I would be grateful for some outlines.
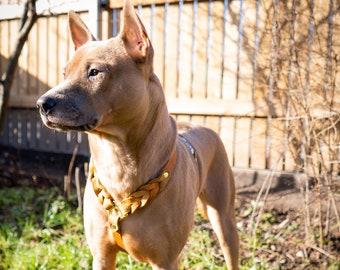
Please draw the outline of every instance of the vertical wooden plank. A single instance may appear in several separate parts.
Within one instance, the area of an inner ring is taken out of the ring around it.
[[[17,32],[16,21],[14,20],[10,20],[12,21],[6,20],[8,21],[2,21],[3,26],[1,29],[2,34],[1,38],[2,41],[6,40],[8,42],[1,42],[2,44],[2,49],[1,49],[3,56],[4,56],[8,59],[11,54],[14,42],[16,37],[15,35]]]
[[[207,47],[208,13],[208,4],[205,2],[199,2],[197,10],[197,22],[195,32],[195,47],[196,51],[194,52],[195,62],[193,66],[193,80],[192,84],[193,88],[193,97],[198,97],[205,98],[207,91],[206,79],[207,77],[206,71],[207,58],[206,60],[207,52]]]
[[[233,162],[234,158],[233,157],[235,153],[234,152],[234,138],[235,136],[234,131],[235,133],[234,127],[235,121],[234,117],[224,117],[221,119],[221,123],[220,136],[223,142],[228,155],[228,158],[231,165],[234,166]]]
[[[72,131],[70,132],[68,132],[64,135],[66,135],[66,144],[64,144],[61,148],[61,144],[59,150],[65,153],[65,152],[72,153],[74,149],[77,142],[76,139],[76,133]]]
[[[67,132],[66,135],[66,141],[65,141],[66,143],[66,147],[63,149],[68,149],[72,148],[72,132]]]
[[[5,120],[5,124],[3,129],[2,132],[3,140],[5,145],[10,145],[11,141],[12,124],[12,120],[11,113],[9,110]]]
[[[177,87],[177,68],[178,46],[178,30],[179,32],[178,18],[179,16],[178,5],[170,5],[166,7],[167,17],[166,15],[165,28],[164,34],[166,35],[165,46],[165,70],[164,87],[166,91],[167,96],[172,97],[176,97]]]
[[[63,148],[59,145],[63,144],[65,135],[65,132],[56,132],[52,130],[48,129],[49,130],[45,130],[45,135],[49,137],[48,138],[46,141],[48,142],[48,147],[49,151],[61,153],[63,153]]]
[[[8,132],[6,136],[7,138],[8,145],[12,145],[13,137],[13,118],[11,113],[8,113],[6,118],[7,118],[8,123],[7,128]]]
[[[164,85],[164,80],[165,80],[163,71],[164,63],[164,53],[165,55],[164,49],[165,45],[164,44],[164,20],[163,16],[164,12],[164,6],[156,6],[154,10],[153,19],[154,23],[154,27],[152,33],[153,33],[153,37],[154,57],[154,65],[155,73],[158,77],[162,85]]]
[[[191,119],[189,115],[177,115],[176,117],[176,121],[181,122],[190,122]]]
[[[19,24],[19,20],[10,20],[9,23],[9,30],[8,34],[9,36],[7,40],[9,41],[8,46],[9,44],[9,57],[13,54],[15,47],[15,43],[18,36]],[[20,90],[19,79],[19,69],[16,69],[13,82],[12,84],[11,91],[12,94],[20,94],[21,88]]]
[[[184,4],[182,8],[181,22],[180,29],[180,56],[178,66],[179,71],[178,78],[178,97],[191,97],[191,75],[192,69],[191,71],[192,54],[191,52],[193,44],[192,45],[193,25],[193,10],[191,2],[190,4]]]
[[[10,113],[12,114],[8,115],[9,123],[9,132],[8,136],[9,146],[16,146],[16,117],[15,113]]]
[[[259,16],[260,12],[260,0],[256,0],[254,24],[254,40],[253,59],[252,57],[253,62],[253,66],[252,83],[252,100],[254,101],[256,96],[255,96],[257,84],[256,83],[256,75],[258,72],[258,63],[259,43],[259,30],[260,20]],[[247,31],[248,27],[247,28],[246,26],[245,31]],[[251,35],[251,32],[250,34],[247,35]]]
[[[311,150],[313,151],[307,155],[306,156],[307,163],[305,169],[304,167],[304,172],[310,177],[315,177],[315,175],[318,175],[319,171],[319,166],[318,159],[319,161],[318,154],[315,150],[315,148]]]
[[[67,136],[69,132],[66,133],[64,132],[59,134],[58,135],[55,139],[55,149],[61,152],[64,152],[66,148],[67,150],[68,148]]]
[[[2,130],[0,130],[0,144],[5,145],[9,145],[8,135],[10,131],[9,128],[9,117],[10,111],[9,111],[5,119]]]
[[[26,94],[31,95],[33,95],[37,93],[38,80],[39,66],[38,60],[39,58],[39,45],[38,41],[39,31],[38,26],[39,25],[35,24],[32,29],[30,33],[27,41],[28,47],[27,63],[28,73],[27,72],[28,78],[28,88]]]
[[[35,121],[35,127],[31,128],[36,132],[31,135],[35,137],[34,141],[36,142],[36,146],[35,144],[37,150],[40,149],[41,145],[41,122],[39,121]]]
[[[117,36],[120,30],[120,21],[122,10],[120,9],[113,9],[112,12],[112,36],[115,37]]]
[[[8,43],[10,42],[3,42],[4,40],[8,40],[9,36],[8,32],[8,21],[0,21],[0,41],[1,39],[0,46],[0,68],[1,74],[3,73],[7,65],[9,52],[8,51]]]
[[[190,120],[193,124],[203,126],[205,125],[205,117],[203,116],[198,116],[194,115],[196,116],[191,116],[191,120]]]
[[[295,134],[290,130],[292,127],[289,119],[292,113],[296,113],[291,109],[295,107],[292,103],[294,94],[299,86],[293,85],[296,80],[296,74],[299,74],[297,68],[294,64],[294,56],[297,52],[294,45],[295,41],[295,27],[297,18],[296,17],[296,4],[290,3],[293,4],[289,7],[287,17],[290,18],[290,23],[285,27],[288,27],[287,33],[290,33],[286,40],[288,41],[287,44],[288,52],[287,52],[289,60],[288,61],[288,66],[286,71],[287,75],[287,88],[285,99],[285,109],[286,119],[284,125],[285,129],[285,133],[283,155],[283,164],[285,171],[290,167],[289,160],[289,155],[292,151],[296,151],[291,149],[293,147],[289,147],[290,141],[289,134]],[[301,102],[305,101],[302,98]],[[290,145],[293,146],[295,149],[295,145]],[[292,168],[294,171],[294,167]],[[298,167],[300,164],[298,166],[294,166]]]
[[[235,145],[235,151],[234,155],[235,159],[235,164],[233,164],[237,167],[244,168],[248,168],[249,160],[249,145],[250,123],[250,119],[248,118],[238,118],[236,121],[235,140],[236,138]]]
[[[20,119],[20,115],[18,110],[13,110],[13,125],[12,132],[13,136],[12,145],[19,148],[20,134],[21,130]]]
[[[209,15],[211,18],[210,26],[208,30],[209,32],[208,52],[208,56],[207,85],[207,97],[218,98],[222,97],[220,85],[222,73],[222,54],[223,32],[223,18],[220,11],[224,9],[224,5],[222,1],[213,1],[209,4],[210,6],[209,11]]]
[[[38,123],[37,121],[37,127],[39,134],[38,138],[39,144],[39,150],[44,151],[50,151],[52,152],[56,150],[55,145],[56,145],[55,140],[56,132],[51,130],[41,123]]]
[[[21,54],[18,61],[18,66],[15,73],[13,83],[11,89],[11,95],[22,95],[26,93],[28,89],[27,80],[27,63],[26,59],[28,52],[27,42],[23,47]],[[5,39],[5,43],[8,47],[8,57],[13,53],[14,49],[15,42],[18,36],[19,24],[19,20],[15,19],[16,20],[8,20],[8,38]],[[6,63],[7,68],[8,58],[7,58]],[[0,43],[4,43],[1,39]]]
[[[44,93],[49,88],[48,85],[48,61],[47,57],[51,54],[48,54],[48,44],[47,40],[48,34],[48,22],[47,24],[48,19],[46,18],[40,18],[37,22],[37,28],[39,32],[38,39],[39,48],[39,52],[37,53],[39,70],[38,68],[38,80],[39,78],[37,90],[36,88],[35,93],[37,94]]]
[[[68,17],[65,15],[59,15],[58,18],[58,48],[58,64],[57,75],[58,83],[60,83],[63,79],[63,71],[66,64],[69,59],[68,51],[69,53],[68,42],[69,35],[68,26]],[[85,17],[82,13],[81,15],[82,19],[84,16],[84,22],[86,19],[86,15]]]
[[[111,12],[107,10],[102,10],[101,13],[100,30],[101,28],[101,39],[104,40],[108,39],[112,37],[113,24],[112,23],[112,12]]]
[[[89,156],[90,153],[89,152],[88,141],[87,136],[88,135],[83,132],[78,132],[77,135],[77,142],[79,145],[79,151],[78,149],[79,154]]]
[[[72,40],[68,24],[68,17],[65,17],[65,22],[64,26],[68,27],[67,28],[66,34],[65,36],[66,44],[66,48],[67,54],[65,59],[66,59],[63,67],[61,71],[61,74],[62,80],[64,79],[63,74],[64,69],[66,64],[70,59],[73,55],[75,51],[74,45]]]
[[[285,132],[284,123],[282,120],[272,119],[271,124],[269,127],[272,130],[270,131],[271,137],[271,141],[269,151],[269,162],[267,165],[269,170],[270,169],[277,170],[281,171],[283,167],[283,160],[284,140],[284,136]]]
[[[48,46],[46,52],[45,52],[48,65],[47,76],[47,84],[51,87],[57,85],[58,79],[58,67],[59,69],[58,60],[58,56],[59,52],[58,47],[58,31],[59,33],[58,21],[57,17],[52,16],[47,19],[49,32],[48,30],[47,35],[47,42]]]
[[[221,127],[220,124],[220,117],[216,116],[207,116],[205,120],[205,126],[213,130],[218,134],[220,134]]]
[[[238,16],[240,8],[240,1],[230,1],[229,5],[227,17],[225,22],[225,26],[226,36],[224,42],[224,58],[223,60],[225,64],[223,72],[222,89],[222,97],[228,99],[233,99],[236,97],[237,79],[235,73],[237,69],[237,53],[238,45],[237,47],[238,27],[237,29],[238,21]]]
[[[335,23],[334,19],[335,7],[334,1],[330,1],[329,6],[328,18],[327,33],[327,50],[325,54],[325,58],[326,64],[325,68],[324,85],[324,95],[328,103],[330,104],[334,101],[335,87],[332,86],[332,65],[336,64],[332,63],[335,56],[335,54],[332,50],[333,35],[334,33]]]
[[[328,38],[327,34],[329,29],[328,24],[328,20],[325,20],[328,16],[330,9],[329,5],[331,1],[326,1],[321,3],[318,1],[314,1],[315,6],[314,9],[314,22],[315,32],[312,43],[311,47],[310,56],[312,60],[311,63],[310,69],[313,75],[310,78],[310,91],[314,94],[314,98],[318,97],[322,99],[326,99],[325,87],[324,83],[325,81],[327,61],[327,54],[328,46],[327,42]],[[319,91],[321,87],[323,90]]]
[[[268,97],[268,79],[270,71],[270,64],[271,32],[267,29],[271,29],[271,23],[273,14],[273,10],[272,3],[265,4],[264,6],[262,0],[258,7],[257,25],[258,29],[258,48],[259,48],[256,59],[256,71],[254,81],[253,95],[255,100]]]
[[[142,21],[148,34],[148,36],[151,41],[154,47],[152,34],[153,30],[153,12],[151,6],[138,6],[138,11],[137,9],[138,14]]]
[[[244,100],[251,100],[252,98],[251,92],[253,81],[253,64],[255,36],[254,33],[256,22],[256,1],[247,1],[243,0],[242,13],[242,29],[238,30],[243,32],[239,33],[242,37],[241,41],[238,45],[239,55],[239,70],[237,86],[238,88],[238,98]]]
[[[252,143],[250,161],[250,167],[254,169],[265,169],[265,149],[266,145],[265,144],[266,124],[266,120],[261,118],[256,118],[253,120],[252,129]]]
[[[333,150],[334,152],[332,145],[334,141],[335,144],[335,142],[332,137],[334,137],[330,134],[334,132],[325,132],[325,131],[330,123],[326,120],[322,120],[322,125],[320,122],[320,129],[324,131],[324,134],[322,135],[317,136],[317,144],[315,148],[319,155],[318,158],[320,165],[321,174],[324,175],[332,175],[331,173],[333,169],[333,162],[336,162],[336,156],[333,155]]]
[[[33,111],[30,110],[26,115],[27,134],[27,145],[28,149],[37,149],[36,134],[37,130],[36,129],[36,122],[41,120],[37,110],[33,110]]]
[[[283,170],[289,172],[293,172],[297,171],[297,167],[300,166],[301,166],[301,164],[297,164],[291,151],[289,148],[286,148],[286,150],[284,154],[284,159]]]
[[[268,97],[267,95],[268,104],[272,104],[274,96],[275,87],[276,87],[275,83],[277,79],[278,71],[279,67],[277,64],[277,54],[279,46],[278,39],[279,41],[278,34],[279,36],[278,27],[278,0],[273,1],[273,16],[271,26],[271,33],[270,60],[270,69],[268,90]],[[276,148],[274,143],[273,145],[274,137],[274,132],[275,128],[273,125],[273,117],[270,111],[267,117],[266,149],[266,168],[271,169],[277,168],[277,162],[278,156],[276,155],[272,156],[273,150]],[[273,158],[275,159],[273,165]]]
[[[31,80],[29,69],[30,70],[28,59],[29,61],[29,45],[27,41],[24,46],[20,55],[18,64],[17,73],[18,71],[16,78],[15,76],[15,81],[17,84],[20,80],[20,85],[19,89],[15,89],[17,88],[15,87],[12,88],[11,93],[17,95],[25,95],[30,92],[29,91],[30,87],[29,84]]]
[[[43,125],[41,125],[40,130],[40,150],[47,151],[51,151],[51,134],[47,127],[46,127]]]
[[[27,147],[27,128],[26,123],[25,114],[27,114],[27,110],[18,110],[18,146],[22,149],[28,148]]]

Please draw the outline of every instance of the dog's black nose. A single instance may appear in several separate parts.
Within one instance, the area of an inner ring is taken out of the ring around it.
[[[37,102],[37,106],[43,114],[47,115],[53,109],[57,103],[55,99],[48,97],[40,97]]]

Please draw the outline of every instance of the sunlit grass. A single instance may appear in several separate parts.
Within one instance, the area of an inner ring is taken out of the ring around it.
[[[0,188],[0,270],[43,269],[91,269],[92,259],[85,238],[82,217],[75,205],[75,199],[68,201],[58,194],[56,189],[35,190],[30,188],[17,188]],[[294,245],[302,244],[295,242],[299,239],[298,230],[301,225],[293,220],[280,228],[282,221],[278,222],[272,213],[265,212],[262,217],[260,225],[256,230],[255,238],[244,225],[239,227],[239,234],[241,247],[240,260],[240,270],[257,269],[285,269],[285,262],[280,259],[285,258],[284,253],[279,250],[272,250],[276,245],[279,249],[280,242],[289,240]],[[223,270],[227,269],[218,243],[215,235],[212,231],[210,223],[203,219],[200,215],[196,213],[194,226],[187,243],[180,256],[180,270],[204,269]],[[131,257],[124,253],[118,253],[117,268],[139,270],[152,269],[147,265],[136,262]],[[339,269],[340,265],[339,260],[328,262],[327,269]],[[244,222],[252,211],[247,209],[237,215],[245,217]],[[311,265],[305,258],[304,265]]]
[[[91,261],[91,257],[84,238],[81,217],[75,208],[68,203],[53,189],[45,191],[40,190],[36,191],[27,188],[21,189],[0,189],[0,216],[1,220],[0,231],[0,269],[90,269]]]
[[[28,188],[6,188],[0,190],[0,269],[91,269],[92,258],[86,243],[81,215],[73,204],[61,197],[55,189],[41,190],[35,190]],[[211,230],[202,230],[201,223],[208,224],[197,214],[196,223],[188,242],[181,255],[181,269],[227,269],[223,266],[223,256],[217,253],[214,244],[210,237]],[[131,257],[124,253],[119,253],[117,260],[117,269],[152,269],[147,265],[136,262]]]

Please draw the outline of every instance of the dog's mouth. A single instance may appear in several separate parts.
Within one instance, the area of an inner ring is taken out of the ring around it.
[[[87,122],[83,124],[70,123],[64,122],[65,123],[54,120],[51,120],[50,117],[42,115],[42,119],[45,125],[49,128],[54,129],[58,131],[81,131],[83,132],[90,131],[96,128],[98,124],[99,120],[96,118],[94,118]]]
[[[59,131],[81,131],[83,132],[93,130],[96,126],[96,125],[91,123],[77,126],[64,125],[60,124],[56,124],[51,122],[47,122],[46,125],[50,128],[55,129]]]

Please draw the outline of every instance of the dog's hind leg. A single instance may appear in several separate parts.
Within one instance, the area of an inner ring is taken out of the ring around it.
[[[239,241],[234,212],[234,205],[235,197],[234,184],[230,167],[229,165],[222,167],[223,169],[217,163],[215,168],[210,168],[205,184],[198,200],[198,206],[203,215],[206,215],[210,221],[219,241],[229,270],[233,270],[238,269]]]
[[[207,209],[209,219],[216,234],[219,240],[225,259],[227,263],[228,269],[233,270],[238,269],[238,255],[239,243],[237,231],[232,215],[223,213],[221,213],[216,209],[208,205]]]
[[[198,200],[199,211],[204,217],[208,218],[211,224],[213,229],[217,236],[221,247],[229,270],[238,269],[238,257],[239,241],[238,236],[233,209],[222,209],[223,207],[216,206],[213,202],[207,201],[205,196],[201,196]]]

